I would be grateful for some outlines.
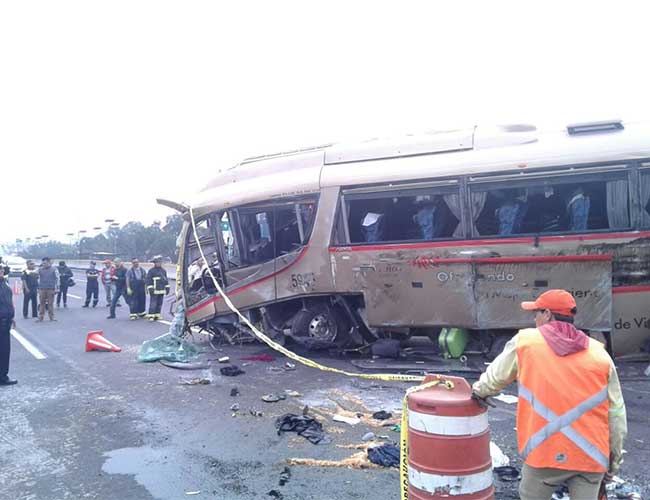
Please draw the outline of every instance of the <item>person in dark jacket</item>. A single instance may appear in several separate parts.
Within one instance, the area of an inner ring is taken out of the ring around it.
[[[154,266],[147,272],[146,283],[150,296],[150,302],[148,318],[151,322],[162,319],[161,310],[163,302],[164,296],[169,293],[170,287],[166,272],[162,265],[162,257],[156,256],[153,260]]]
[[[38,271],[33,260],[27,260],[27,269],[24,270],[21,277],[23,289],[23,318],[28,319],[29,307],[31,301],[32,318],[37,318],[37,292],[39,285],[39,280]]]
[[[116,258],[114,261],[115,267],[115,271],[112,277],[112,281],[114,286],[114,292],[110,309],[110,313],[107,319],[115,319],[115,308],[117,307],[119,299],[126,294],[126,278],[127,270],[120,258]]]
[[[60,308],[61,298],[63,298],[63,302],[64,308],[67,308],[67,293],[71,278],[73,278],[73,272],[68,267],[64,261],[60,261],[58,266],[59,280],[59,290],[56,297],[56,306]]]
[[[9,378],[8,374],[11,342],[10,341],[11,329],[14,324],[14,318],[13,293],[5,278],[5,267],[0,264],[0,386],[14,385],[18,382]]]
[[[96,268],[96,262],[91,260],[89,267],[86,271],[86,297],[84,305],[81,307],[88,308],[92,297],[93,299],[92,307],[95,308],[98,302],[98,293],[99,289],[98,285],[100,272]]]
[[[127,271],[126,278],[127,294],[130,298],[129,304],[130,308],[130,319],[134,320],[145,316],[146,293],[145,289],[146,271],[140,267],[139,260],[136,258],[132,258],[132,267]]]

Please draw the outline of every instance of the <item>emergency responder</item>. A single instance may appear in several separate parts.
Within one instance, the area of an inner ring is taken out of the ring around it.
[[[590,338],[572,325],[577,303],[569,292],[562,290],[549,290],[541,295],[533,302],[522,302],[522,308],[535,313],[535,328],[521,329],[506,345],[503,351],[490,365],[473,387],[475,397],[480,398],[498,394],[504,387],[514,381],[518,381],[517,437],[519,450],[524,462],[519,494],[522,500],[549,499],[558,486],[567,483],[570,498],[596,499],[601,482],[619,469],[622,462],[623,443],[627,433],[626,412],[618,376],[613,361],[601,343]]]
[[[162,319],[161,310],[163,302],[164,296],[169,293],[170,287],[166,272],[162,265],[162,256],[157,256],[153,258],[154,266],[147,272],[146,283],[150,296],[150,304],[148,317],[150,321],[154,321]]]
[[[27,260],[27,267],[23,272],[21,277],[23,289],[23,315],[24,319],[27,319],[29,315],[29,306],[31,301],[32,318],[37,318],[37,306],[38,302],[37,297],[39,280],[38,279],[38,271],[33,260]]]
[[[74,274],[66,264],[65,261],[60,261],[58,265],[59,280],[60,280],[59,286],[59,290],[56,297],[56,302],[57,308],[60,307],[61,299],[63,299],[64,308],[67,308],[67,292]]]
[[[104,287],[106,300],[106,307],[110,307],[112,298],[113,284],[113,277],[115,272],[115,268],[110,260],[106,259],[104,262],[104,267],[101,271],[101,280]]]
[[[145,311],[146,303],[146,293],[145,289],[146,271],[140,267],[139,260],[136,258],[132,258],[132,267],[127,271],[126,280],[127,294],[130,298],[129,304],[130,308],[130,319],[135,320],[146,315]]]
[[[89,264],[89,268],[85,271],[86,277],[86,296],[84,305],[81,307],[88,308],[92,297],[93,300],[92,305],[93,309],[96,307],[98,302],[99,284],[99,278],[100,272],[96,268],[96,262],[92,260]]]
[[[14,316],[13,295],[12,291],[5,278],[5,273],[6,267],[0,264],[0,386],[14,385],[18,382],[9,378],[8,375],[10,352],[10,334],[11,329],[14,325]]]
[[[110,313],[107,319],[115,319],[115,309],[118,304],[119,299],[126,294],[126,278],[127,270],[120,258],[116,258],[114,262],[115,266],[115,270],[112,277],[113,286],[113,295],[110,309]]]
[[[51,261],[49,257],[43,257],[41,266],[38,271],[39,277],[39,286],[38,293],[39,297],[38,322],[43,322],[45,311],[47,305],[48,314],[51,321],[57,321],[54,317],[54,299],[55,295],[58,291],[59,283],[59,276],[57,268],[51,265]]]

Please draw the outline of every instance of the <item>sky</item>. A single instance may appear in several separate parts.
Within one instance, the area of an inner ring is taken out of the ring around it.
[[[637,119],[650,118],[647,21],[650,7],[646,2],[503,2],[263,1],[259,2],[171,1],[0,1],[0,174],[5,183],[0,202],[0,242],[45,235],[64,240],[66,233],[107,225],[104,220],[152,222],[173,213],[155,203],[157,197],[186,201],[213,176],[245,157],[320,144],[484,124],[525,123],[566,123],[608,118]]]

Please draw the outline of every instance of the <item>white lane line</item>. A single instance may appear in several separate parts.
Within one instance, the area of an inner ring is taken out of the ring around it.
[[[170,321],[164,320],[158,320],[158,322],[166,325],[171,326],[172,323]]]
[[[82,297],[72,294],[68,293],[67,296],[70,297],[77,299],[82,299]]]
[[[40,351],[32,344],[18,332],[14,329],[11,329],[10,332],[19,343],[38,360],[46,359],[48,357]]]

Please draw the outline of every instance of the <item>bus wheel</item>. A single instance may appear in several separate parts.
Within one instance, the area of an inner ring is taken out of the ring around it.
[[[308,339],[315,344],[324,346],[328,344],[334,346],[343,346],[348,341],[349,335],[348,321],[337,307],[322,303],[310,304],[304,309],[300,310],[293,319],[291,331],[291,336],[300,341],[304,341]]]

